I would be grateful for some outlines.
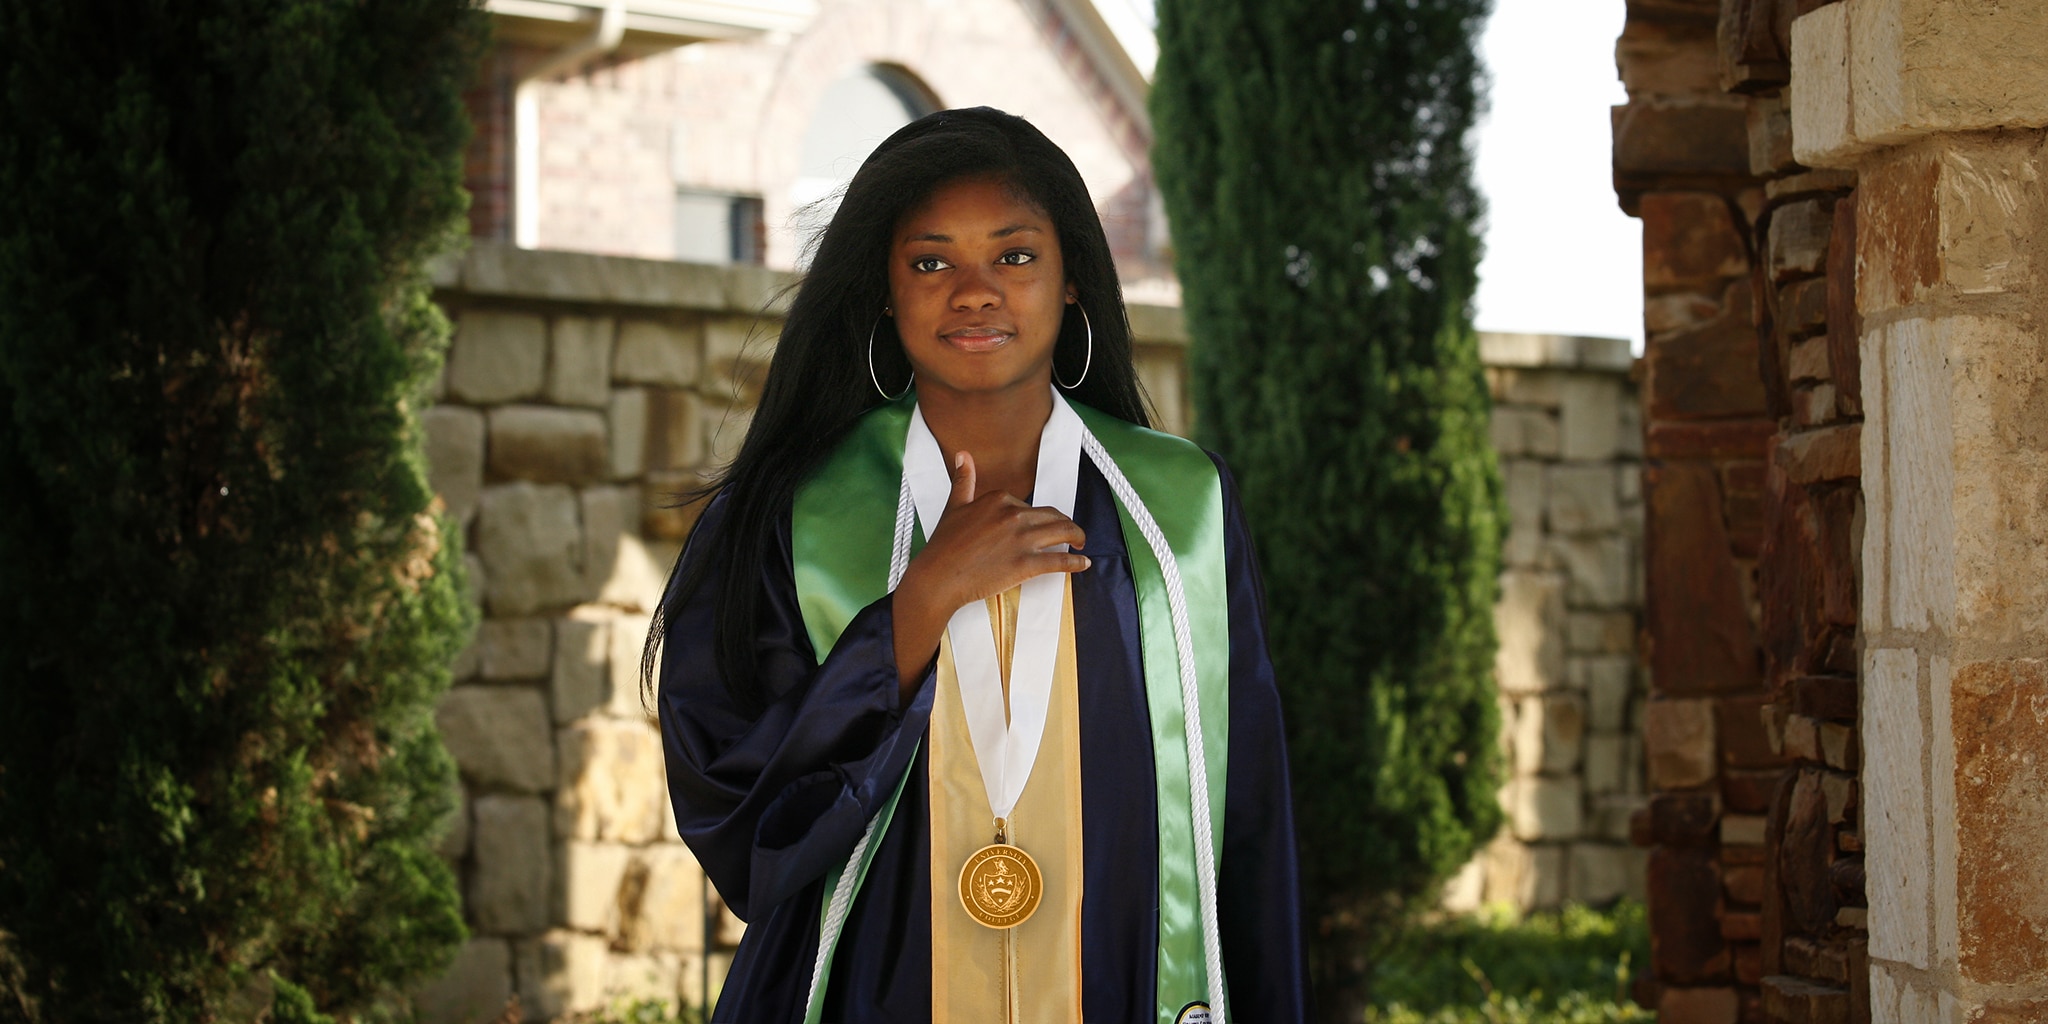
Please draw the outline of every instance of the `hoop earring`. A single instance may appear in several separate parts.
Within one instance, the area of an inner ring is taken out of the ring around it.
[[[871,330],[867,348],[867,360],[871,378],[876,390],[886,402],[892,402],[906,395],[915,380],[915,374],[914,367],[910,380],[903,389],[893,396],[887,393],[880,385],[873,361],[873,342],[881,320],[879,316]]]
[[[1053,372],[1054,381],[1061,387],[1070,391],[1080,386],[1085,380],[1092,365],[1092,324],[1089,319],[1084,306],[1077,301],[1075,305],[1082,314],[1087,341],[1086,354],[1082,374],[1074,382],[1070,383],[1058,380],[1056,368]]]

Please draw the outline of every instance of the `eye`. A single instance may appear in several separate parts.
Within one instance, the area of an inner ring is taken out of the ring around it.
[[[950,267],[945,261],[935,256],[923,256],[913,260],[911,265],[914,270],[920,273],[931,273]]]
[[[1002,255],[997,261],[1000,264],[1019,266],[1033,262],[1037,258],[1035,254],[1025,250],[1013,250]]]

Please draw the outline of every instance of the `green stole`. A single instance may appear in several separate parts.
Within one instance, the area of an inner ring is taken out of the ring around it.
[[[1165,535],[1183,578],[1195,655],[1210,799],[1213,843],[1220,878],[1228,736],[1229,626],[1221,479],[1206,454],[1184,439],[1140,427],[1069,400],[1075,411],[1121,469]],[[885,594],[913,395],[868,412],[797,493],[792,511],[792,550],[799,605],[812,646],[822,661],[856,613]],[[1208,1000],[1198,903],[1187,753],[1178,662],[1163,574],[1130,511],[1117,502],[1136,591],[1143,667],[1152,735],[1159,839],[1159,903],[1156,1005],[1159,1024],[1173,1024],[1184,1005]],[[878,813],[875,836],[856,875],[856,885],[863,881],[903,789],[901,781]],[[806,1013],[807,1024],[819,1022],[822,1000],[814,998]],[[841,872],[827,874],[826,904]],[[923,544],[922,530],[913,530],[913,552]]]

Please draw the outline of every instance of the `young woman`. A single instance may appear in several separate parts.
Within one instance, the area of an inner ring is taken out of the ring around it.
[[[1228,473],[1192,444],[1148,430],[1119,285],[1100,223],[1072,161],[1025,120],[983,108],[934,113],[886,139],[854,177],[793,301],[752,426],[676,565],[648,650],[661,649],[657,703],[677,824],[727,903],[749,926],[718,1001],[717,1021],[1300,1021],[1304,992],[1293,829],[1280,710],[1263,637],[1261,585]]]

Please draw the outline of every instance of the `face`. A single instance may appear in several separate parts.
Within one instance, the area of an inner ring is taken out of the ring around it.
[[[945,185],[900,220],[891,247],[889,278],[895,324],[923,395],[938,389],[966,394],[1049,387],[1052,356],[1067,303],[1074,301],[1051,218],[997,180],[969,179]]]

